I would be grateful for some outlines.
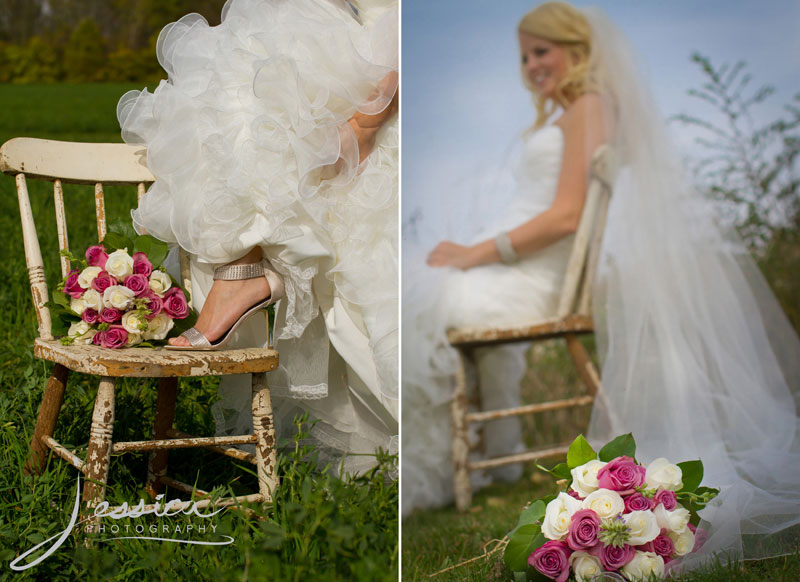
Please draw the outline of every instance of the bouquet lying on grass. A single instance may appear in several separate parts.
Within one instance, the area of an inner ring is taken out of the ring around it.
[[[696,528],[699,521],[698,511],[717,495],[718,490],[700,486],[703,475],[703,464],[698,460],[674,464],[662,457],[645,466],[635,461],[635,440],[629,433],[615,439],[596,453],[581,434],[570,446],[566,461],[549,470],[539,467],[558,478],[566,490],[530,504],[522,513],[505,550],[504,559],[517,581],[544,580],[587,582],[596,576],[613,571],[621,579],[638,582],[665,575],[670,561],[697,550],[702,544],[703,531]]]
[[[178,335],[193,325],[196,316],[189,307],[186,293],[166,271],[162,264],[167,254],[167,245],[149,235],[137,236],[131,227],[118,223],[110,228],[102,243],[87,248],[84,259],[76,259],[68,250],[61,253],[70,259],[71,271],[52,294],[52,302],[48,303],[53,315],[53,330],[63,344],[92,344],[108,348],[120,348],[137,346],[150,347],[166,343],[167,337]]]

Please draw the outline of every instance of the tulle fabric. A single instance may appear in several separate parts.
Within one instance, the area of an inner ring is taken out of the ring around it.
[[[284,279],[286,296],[279,305],[274,333],[281,357],[280,369],[269,376],[277,398],[287,399],[277,414],[290,426],[293,413],[305,410],[321,422],[315,430],[319,440],[342,452],[373,452],[378,447],[397,450],[397,287],[398,129],[396,117],[380,130],[373,153],[361,164],[355,135],[347,121],[358,111],[373,115],[387,107],[397,87],[397,2],[370,0],[358,12],[341,0],[228,0],[223,10],[221,25],[210,27],[200,15],[191,14],[163,29],[157,44],[158,60],[170,77],[151,92],[130,91],[119,101],[118,114],[125,142],[146,145],[148,166],[157,179],[132,215],[135,227],[187,250],[192,257],[195,308],[200,309],[211,283],[212,267],[235,260],[257,245]],[[241,379],[236,385],[224,383],[216,410],[221,432],[249,423],[249,384]],[[263,345],[263,326],[239,334],[237,345]]]
[[[704,485],[721,488],[721,494],[701,515],[708,538],[699,551],[669,565],[676,569],[696,567],[714,554],[724,559],[761,558],[795,551],[800,520],[800,440],[798,414],[800,387],[800,342],[746,249],[734,234],[719,228],[711,204],[696,192],[684,173],[625,38],[600,12],[589,12],[595,44],[593,52],[601,65],[601,90],[616,104],[619,115],[613,147],[620,161],[597,276],[594,312],[601,358],[603,390],[596,401],[589,430],[590,441],[597,446],[620,434],[632,431],[638,445],[637,458],[644,463],[663,456],[675,461],[701,458],[705,467]]]
[[[533,323],[554,314],[572,241],[570,237],[513,265],[493,264],[464,271],[426,267],[424,260],[428,248],[420,249],[412,232],[408,232],[404,242],[403,269],[403,320],[402,371],[403,429],[402,456],[402,510],[405,515],[416,508],[443,505],[453,499],[453,480],[451,453],[450,404],[458,362],[456,352],[447,342],[446,331],[452,327],[479,327]],[[515,227],[550,207],[555,194],[563,146],[563,136],[559,127],[549,126],[523,138],[513,176],[515,193],[498,219],[470,237],[474,243]],[[477,370],[469,370],[470,376],[480,375],[481,384],[492,388],[488,396],[498,408],[514,405],[519,399],[520,381],[525,368],[524,345],[476,350]],[[486,427],[487,447],[497,453],[517,450],[522,443],[515,418],[511,423],[489,423]],[[487,475],[473,474],[472,479],[475,486],[486,484]],[[509,478],[510,472],[499,476]]]

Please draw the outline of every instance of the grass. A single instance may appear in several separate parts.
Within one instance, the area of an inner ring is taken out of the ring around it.
[[[314,451],[298,442],[283,442],[278,469],[282,482],[272,505],[254,507],[255,517],[227,509],[212,519],[217,531],[189,536],[195,539],[217,539],[223,534],[234,537],[233,545],[207,546],[121,539],[85,548],[76,536],[69,536],[63,546],[36,566],[17,574],[8,564],[23,552],[66,528],[75,493],[77,470],[53,458],[41,476],[26,476],[23,470],[41,396],[52,365],[32,358],[32,344],[37,332],[28,283],[13,178],[0,175],[0,300],[4,316],[0,320],[0,505],[0,580],[115,580],[124,581],[159,580],[397,580],[398,565],[397,482],[385,477],[396,460],[387,456],[373,472],[341,480],[318,468]],[[96,85],[0,86],[0,143],[18,135],[77,141],[120,141],[115,112],[116,99],[132,86],[122,84]],[[170,473],[177,478],[220,495],[256,492],[257,481],[250,467],[204,450],[187,449],[170,453]],[[155,398],[155,383],[124,378],[118,385],[114,440],[139,440],[150,436]],[[97,379],[76,374],[71,375],[55,438],[69,447],[85,452]],[[207,435],[215,431],[209,408],[216,398],[216,378],[182,380],[176,423],[185,432]],[[51,184],[29,182],[30,196],[45,261],[48,284],[52,289],[59,277]],[[112,458],[107,498],[112,504],[149,499],[143,489],[146,470],[146,455],[128,454]],[[70,247],[81,249],[95,242],[92,187],[67,187],[66,192]],[[109,218],[128,216],[136,194],[129,189],[106,188],[106,207]],[[182,526],[199,526],[201,518],[151,516],[129,519],[129,525]],[[188,496],[171,492],[168,498]]]
[[[490,552],[516,524],[521,510],[529,502],[559,490],[553,478],[536,469],[533,464],[526,464],[523,479],[515,483],[496,483],[474,494],[472,506],[467,513],[457,512],[453,506],[430,510],[417,510],[402,521],[402,581],[407,582],[462,582],[513,581],[513,573],[503,564],[502,551]],[[540,344],[528,352],[528,370],[522,382],[522,400],[527,403],[582,395],[583,389],[566,351],[559,343],[553,341]],[[800,578],[800,552],[790,556],[736,565],[714,563],[679,579],[684,582],[797,582]],[[590,410],[586,407],[527,417],[524,422],[526,444],[531,448],[548,444],[569,442],[587,428]],[[543,464],[551,466],[564,459],[553,459]],[[486,552],[490,553],[488,557],[476,559]],[[591,349],[591,340],[585,343]]]

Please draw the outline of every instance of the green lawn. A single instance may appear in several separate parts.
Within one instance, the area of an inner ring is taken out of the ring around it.
[[[316,470],[312,452],[286,442],[278,463],[282,481],[273,506],[255,508],[260,519],[247,519],[241,512],[225,511],[215,518],[216,532],[230,535],[236,542],[227,546],[197,546],[141,540],[118,540],[87,549],[71,535],[60,549],[36,566],[18,574],[8,567],[15,557],[66,527],[75,496],[77,471],[59,460],[52,459],[42,477],[25,476],[22,471],[41,396],[51,365],[34,359],[30,348],[37,331],[25,266],[14,178],[0,175],[0,302],[5,317],[0,318],[0,499],[0,580],[131,580],[397,580],[398,565],[397,482],[384,478],[393,458],[368,475],[340,481]],[[117,99],[132,86],[110,84],[26,86],[0,85],[0,143],[17,135],[92,142],[120,141],[115,112]],[[171,453],[170,472],[179,479],[207,489],[226,483],[235,494],[257,491],[256,477],[242,464],[203,450],[185,450]],[[127,379],[118,384],[114,440],[140,440],[150,436],[155,396],[154,383]],[[55,436],[59,442],[85,451],[96,385],[91,377],[73,375],[68,383],[66,400]],[[182,381],[176,425],[188,433],[210,435],[215,431],[209,408],[216,398],[216,378]],[[59,277],[51,184],[30,182],[30,196],[45,259],[48,284],[54,287]],[[146,455],[132,454],[112,458],[108,497],[112,503],[134,502],[147,497],[143,490],[146,468]],[[80,250],[95,242],[92,187],[65,187],[70,246]],[[106,203],[109,218],[128,216],[136,193],[120,188],[107,188]],[[148,517],[134,521],[162,526],[178,519]],[[187,496],[173,493],[168,498]]]

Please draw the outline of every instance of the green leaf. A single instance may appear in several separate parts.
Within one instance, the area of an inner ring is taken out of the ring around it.
[[[679,490],[682,492],[688,491],[690,492],[695,491],[702,481],[704,471],[702,461],[698,460],[688,461],[676,465],[682,470],[682,475],[683,487]]]
[[[116,250],[124,249],[128,249],[128,251],[133,248],[133,244],[132,240],[116,232],[108,231],[102,243],[108,252],[112,252]]]
[[[525,571],[527,568],[527,561],[530,554],[545,542],[544,537],[541,533],[541,529],[539,525],[535,524],[529,524],[517,528],[511,537],[504,553],[504,560],[507,566],[513,571]]]
[[[68,310],[70,309],[70,298],[62,291],[55,290],[51,293],[52,299],[54,304]]]
[[[526,572],[522,571],[523,572],[514,572],[514,581],[517,582],[527,582],[527,577]],[[12,559],[14,555],[12,551],[11,556]]]
[[[126,239],[132,241],[138,236],[132,225],[132,222],[128,219],[115,218],[108,222],[107,233],[113,233]]]
[[[631,433],[617,437],[600,449],[599,460],[604,462],[608,462],[620,456],[635,457],[636,447],[635,441]]]
[[[544,501],[538,500],[521,512],[517,527],[539,522],[544,517],[546,509]]]
[[[582,434],[581,434],[571,444],[567,454],[567,466],[571,469],[575,468],[597,458],[597,454]]]
[[[541,470],[552,475],[557,479],[570,479],[571,477],[570,469],[567,463],[560,463],[551,469],[549,469],[537,463],[536,467]]]
[[[145,253],[155,269],[162,265],[168,253],[168,245],[161,241],[150,235],[140,235],[134,240],[133,249],[133,253],[137,252],[141,252]]]

